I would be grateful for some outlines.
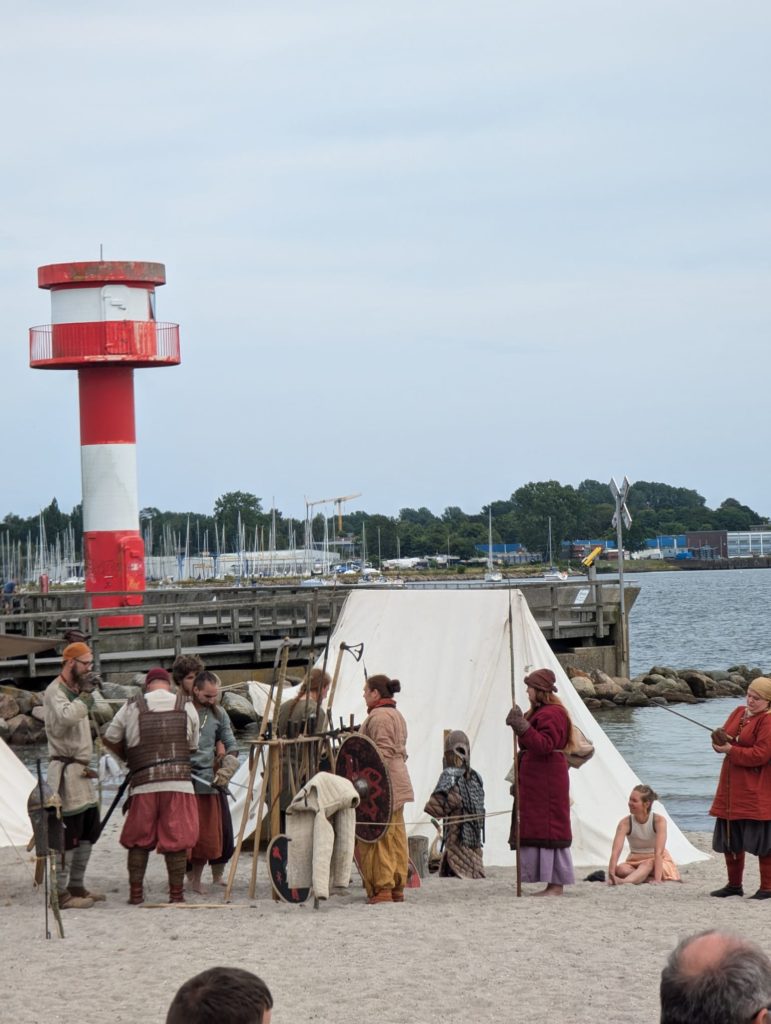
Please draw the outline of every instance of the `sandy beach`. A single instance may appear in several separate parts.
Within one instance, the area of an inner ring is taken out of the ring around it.
[[[682,868],[683,884],[613,888],[597,883],[578,882],[562,899],[516,899],[514,868],[491,868],[486,880],[466,881],[430,877],[419,890],[408,891],[404,905],[366,906],[356,871],[350,892],[313,910],[312,903],[297,907],[272,902],[264,866],[260,864],[257,899],[246,898],[251,856],[241,857],[232,905],[195,909],[196,904],[222,900],[222,889],[210,898],[191,896],[189,906],[158,909],[128,906],[124,852],[117,841],[119,823],[109,825],[92,858],[88,881],[107,892],[108,900],[89,910],[64,912],[65,939],[44,937],[43,893],[33,889],[28,855],[7,848],[0,851],[0,912],[3,926],[0,947],[5,979],[0,1019],[17,1024],[101,1024],[105,1021],[161,1023],[177,985],[201,969],[223,963],[252,970],[266,979],[275,998],[274,1022],[287,1022],[443,1022],[524,1022],[557,1018],[564,1024],[622,1020],[629,1024],[647,1024],[658,1019],[658,977],[666,956],[680,936],[710,927],[734,928],[771,951],[768,903],[710,899],[707,893],[725,880],[723,866],[717,858]],[[153,855],[148,873],[148,899],[166,899],[164,861]],[[757,888],[757,860],[749,857],[744,889],[750,894]],[[709,836],[698,833],[689,836],[701,849],[709,849]]]

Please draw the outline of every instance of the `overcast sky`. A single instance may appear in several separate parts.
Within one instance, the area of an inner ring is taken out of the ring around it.
[[[471,2],[133,2],[120,8],[36,0],[4,12],[0,64],[4,109],[0,150],[3,466],[0,514],[32,515],[55,496],[66,511],[81,499],[76,374],[30,370],[27,329],[50,321],[50,294],[37,288],[38,265],[99,258],[164,262],[168,284],[157,293],[157,318],[180,323],[182,365],[135,374],[140,505],[207,512],[224,491],[247,490],[299,518],[308,499],[363,492],[348,508],[395,514],[401,507],[460,505],[468,513],[532,480],[647,479],[695,488],[713,508],[729,496],[771,515],[771,476],[766,471],[771,312],[771,150],[768,131],[771,7],[764,2]]]

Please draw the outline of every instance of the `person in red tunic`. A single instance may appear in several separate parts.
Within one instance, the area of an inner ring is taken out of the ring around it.
[[[760,871],[760,888],[750,899],[771,899],[771,678],[757,677],[748,687],[746,705],[734,710],[723,727],[711,733],[713,749],[724,756],[717,791],[709,813],[716,818],[712,849],[725,855],[728,878],[727,885],[710,893],[715,897],[742,896],[745,853],[758,855]]]
[[[570,815],[568,765],[563,750],[571,739],[572,723],[568,713],[557,696],[556,677],[550,669],[541,668],[524,677],[531,708],[524,714],[515,703],[506,720],[518,737],[520,750],[519,763],[519,837],[522,882],[546,882],[546,888],[533,895],[541,896],[562,896],[564,885],[575,882],[570,846],[572,842]],[[513,819],[509,843],[512,849],[516,848],[515,823]]]

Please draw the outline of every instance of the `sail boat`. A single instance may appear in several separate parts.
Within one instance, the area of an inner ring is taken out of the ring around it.
[[[544,579],[552,581],[562,581],[568,579],[568,573],[560,570],[553,562],[552,539],[552,521],[550,515],[548,518],[548,557],[550,566],[549,570],[544,572],[542,575]]]
[[[503,578],[501,572],[495,570],[493,564],[492,523],[491,505],[488,510],[488,551],[487,570],[484,577],[485,582],[501,582]]]

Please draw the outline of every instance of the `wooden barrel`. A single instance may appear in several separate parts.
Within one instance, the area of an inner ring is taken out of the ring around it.
[[[419,876],[422,879],[426,877],[428,873],[428,858],[429,842],[427,837],[418,835],[408,837],[409,856],[416,868]]]

